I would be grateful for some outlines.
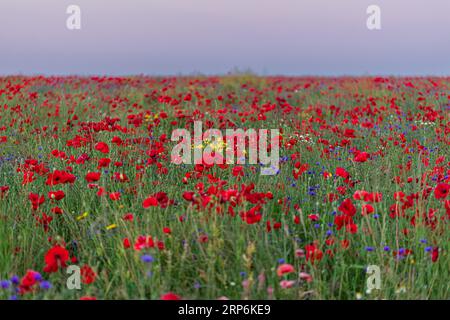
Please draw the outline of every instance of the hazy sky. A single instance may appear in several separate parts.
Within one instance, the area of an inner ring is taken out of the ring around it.
[[[0,74],[181,74],[199,73],[210,74],[225,73],[234,68],[249,69],[262,74],[310,75],[379,74],[416,75],[450,75],[450,0],[71,0],[0,0]],[[373,3],[381,7],[381,30],[371,31],[366,28],[366,8]],[[66,8],[73,3],[81,8],[81,30],[70,31],[66,27]]]

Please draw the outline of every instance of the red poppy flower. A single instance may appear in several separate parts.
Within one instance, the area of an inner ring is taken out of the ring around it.
[[[344,200],[338,208],[338,210],[345,214],[350,216],[354,216],[356,213],[356,209],[352,202],[349,198],[348,198]]]
[[[439,257],[439,249],[438,247],[434,247],[432,250],[431,258],[433,263],[437,261]]]
[[[58,201],[64,198],[65,196],[65,195],[64,191],[60,190],[58,191],[50,191],[48,194],[48,198],[53,200],[57,200]]]
[[[29,200],[31,201],[33,210],[37,210],[40,205],[45,201],[45,197],[43,195],[41,196],[37,195],[39,194],[30,193],[29,196]]]
[[[111,161],[109,158],[103,158],[99,159],[97,168],[99,169],[101,168],[108,167]]]
[[[166,193],[164,192],[157,192],[154,196],[158,202],[158,204],[161,208],[165,208],[172,203],[174,202],[170,200],[169,199]]]
[[[194,192],[185,191],[183,194],[183,198],[188,201],[193,201],[194,197],[195,192],[194,194]]]
[[[319,261],[321,260],[323,256],[323,252],[316,246],[316,244],[305,245],[306,259],[306,261],[311,261],[314,265],[315,261]]]
[[[3,199],[7,192],[9,191],[10,187],[8,186],[0,186],[0,199]]]
[[[157,206],[158,204],[158,202],[156,198],[151,196],[147,198],[143,201],[142,205],[144,209],[145,208],[149,208],[151,206]]]
[[[89,265],[84,265],[81,269],[80,271],[81,275],[81,279],[82,283],[86,284],[90,284],[94,282],[96,278],[97,275]]]
[[[436,187],[434,191],[435,198],[438,199],[444,199],[448,196],[450,189],[450,184],[443,183],[439,183]]]
[[[20,281],[19,286],[19,293],[23,295],[24,294],[31,292],[34,290],[40,276],[39,272],[37,272],[33,270],[28,270],[25,275]]]
[[[344,168],[338,167],[336,168],[336,172],[335,174],[340,177],[343,177],[345,179],[349,178],[350,175],[349,174]]]
[[[113,201],[117,201],[121,199],[121,193],[119,192],[114,192],[109,194],[109,198]]]
[[[343,249],[347,249],[349,247],[350,243],[351,242],[347,239],[343,239],[345,240],[341,240],[341,246]]]
[[[125,221],[130,221],[131,223],[134,219],[134,215],[132,213],[128,213],[124,215],[122,219]]]
[[[162,295],[161,296],[161,300],[181,300],[181,297],[180,296],[175,294],[176,293],[169,292],[167,293],[166,293]]]
[[[153,248],[155,245],[154,241],[151,235],[147,237],[145,236],[139,236],[136,240],[134,247],[135,250],[139,251],[146,248]]]
[[[309,169],[309,164],[305,163],[303,164],[300,162],[296,162],[294,166],[295,168],[293,171],[293,173],[294,179],[298,180],[299,177],[305,172]]]
[[[60,184],[71,183],[75,182],[76,177],[72,174],[65,171],[62,171],[56,170],[52,173],[48,174],[46,184],[52,186]]]
[[[22,185],[26,185],[33,182],[35,179],[35,173],[33,172],[27,171],[23,173]]]
[[[261,205],[260,207],[259,205],[252,208],[246,212],[243,212],[241,215],[242,219],[248,224],[254,224],[260,221],[262,217],[262,214],[260,213]]]
[[[58,245],[56,245],[53,247],[46,253],[45,258],[45,263],[44,272],[50,273],[53,272],[57,272],[59,268],[59,267],[64,268],[66,267],[66,263],[69,259],[69,253],[65,248]]]
[[[336,226],[337,230],[339,230],[344,226],[346,226],[353,223],[353,219],[351,216],[347,215],[336,215],[334,219],[334,223]]]
[[[62,209],[58,207],[55,207],[51,209],[51,212],[55,214],[62,214],[63,212],[63,210]]]
[[[95,146],[95,150],[99,151],[100,152],[105,154],[109,153],[109,147],[106,143],[102,142],[98,142]]]
[[[370,214],[374,212],[374,210],[373,206],[369,204],[366,204],[362,206],[362,210],[361,214],[363,215]]]
[[[370,156],[371,155],[365,152],[360,152],[355,155],[354,160],[356,162],[366,162],[369,158]]]
[[[353,234],[357,233],[358,229],[357,225],[352,223],[347,225],[346,226],[346,231],[349,233]]]
[[[101,176],[101,173],[99,172],[90,172],[85,176],[85,180],[90,183],[95,182],[99,180]]]
[[[113,176],[113,178],[115,181],[122,182],[128,182],[130,181],[127,175],[123,173],[121,173],[115,172]]]
[[[235,166],[232,170],[232,175],[236,177],[240,176],[241,178],[244,174],[244,168],[241,166]]]

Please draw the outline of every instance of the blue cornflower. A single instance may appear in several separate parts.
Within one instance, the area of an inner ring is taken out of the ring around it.
[[[146,255],[141,256],[141,260],[145,263],[152,263],[154,260],[153,256],[145,254]]]
[[[19,284],[20,280],[18,276],[17,275],[13,275],[10,280],[12,283],[16,285]]]
[[[0,287],[3,289],[8,289],[10,287],[11,283],[9,280],[2,280],[0,283]]]
[[[51,287],[52,289],[52,286],[50,282],[46,281],[42,281],[40,284],[40,288],[46,290],[50,289]]]

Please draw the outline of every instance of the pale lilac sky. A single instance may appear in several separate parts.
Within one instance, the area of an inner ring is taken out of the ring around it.
[[[346,75],[383,74],[406,75],[450,75],[450,0],[71,0],[0,0],[0,74],[148,74],[152,75],[201,73],[208,74],[225,73],[233,68],[250,69],[261,74],[310,75]],[[70,32],[66,27],[66,7],[72,3],[81,7],[82,30]],[[366,27],[366,8],[373,3],[381,7],[382,31],[369,31]]]

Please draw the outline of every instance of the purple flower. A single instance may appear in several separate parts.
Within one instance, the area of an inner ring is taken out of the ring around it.
[[[10,278],[12,279],[10,279],[12,283],[16,285],[19,284],[20,280],[18,276],[16,275],[15,275]]]
[[[146,255],[141,256],[141,260],[145,263],[152,263],[154,260],[153,256],[145,254]]]
[[[46,281],[42,281],[40,284],[41,289],[47,290],[51,288],[52,286],[50,282]]]
[[[11,283],[10,282],[9,280],[2,280],[0,283],[0,287],[3,289],[7,289],[9,288]]]
[[[35,273],[34,278],[36,281],[41,281],[42,279],[42,278],[41,274],[37,273]]]

